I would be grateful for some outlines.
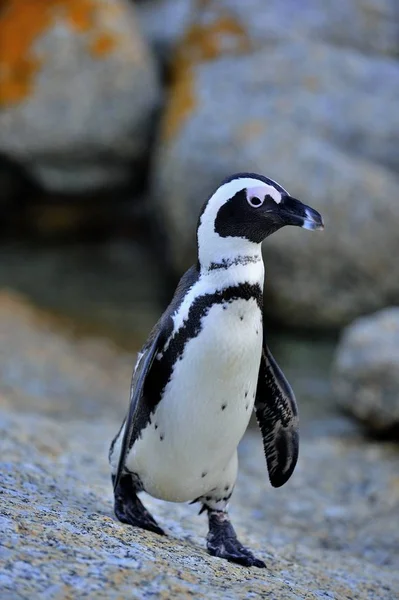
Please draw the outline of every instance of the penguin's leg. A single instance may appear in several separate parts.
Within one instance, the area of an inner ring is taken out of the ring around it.
[[[204,505],[208,511],[209,529],[207,537],[207,548],[209,553],[214,556],[227,559],[228,561],[237,563],[248,567],[253,566],[261,568],[267,567],[264,562],[253,555],[251,551],[241,544],[231,523],[228,514],[226,510],[215,509],[208,505]]]
[[[267,567],[264,562],[253,555],[251,551],[244,547],[238,539],[235,531],[230,521],[227,510],[229,500],[232,494],[237,474],[237,453],[235,453],[220,477],[220,483],[218,487],[213,489],[206,495],[199,499],[203,504],[201,512],[207,509],[209,525],[209,531],[207,537],[207,549],[210,554],[245,566],[253,566],[261,568]]]
[[[115,503],[114,504],[114,512],[119,521],[156,533],[160,535],[165,535],[164,531],[160,528],[155,520],[141,502],[137,495],[138,491],[142,491],[141,487],[135,479],[134,474],[129,473],[121,476],[117,489],[114,492]],[[112,475],[113,484],[116,476]]]

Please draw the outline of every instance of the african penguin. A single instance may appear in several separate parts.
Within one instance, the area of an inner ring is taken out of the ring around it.
[[[265,567],[264,562],[258,559],[239,542],[229,519],[227,509],[237,476],[237,447],[246,430],[253,408],[260,427],[271,484],[278,488],[289,479],[296,465],[298,453],[298,418],[294,393],[267,347],[263,329],[263,297],[264,267],[261,250],[262,240],[287,224],[312,230],[323,229],[323,220],[319,213],[292,197],[275,181],[254,173],[240,173],[226,179],[204,205],[197,226],[197,263],[184,274],[168,307],[150,334],[138,357],[132,379],[129,411],[111,446],[109,454],[115,498],[115,514],[120,521],[160,534],[164,533],[136,495],[143,490],[157,498],[175,502],[200,502],[209,519],[207,547],[210,554],[247,566]]]

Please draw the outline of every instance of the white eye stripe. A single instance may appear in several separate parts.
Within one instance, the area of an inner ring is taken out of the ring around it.
[[[247,188],[246,192],[246,196],[248,204],[253,208],[257,208],[261,207],[264,203],[266,198],[272,200],[277,203],[279,203],[281,199],[281,196],[279,192],[270,186],[264,185],[253,187]]]

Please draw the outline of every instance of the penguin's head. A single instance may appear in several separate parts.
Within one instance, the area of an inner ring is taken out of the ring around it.
[[[205,204],[199,218],[197,234],[199,254],[208,261],[215,260],[215,254],[219,258],[228,258],[238,252],[250,252],[254,245],[259,246],[265,238],[286,225],[292,225],[311,230],[320,230],[324,228],[323,219],[317,211],[294,198],[282,187],[274,181],[261,175],[249,173],[238,173],[224,180],[215,192]]]

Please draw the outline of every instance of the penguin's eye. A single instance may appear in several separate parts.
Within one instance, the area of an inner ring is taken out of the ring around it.
[[[264,201],[264,197],[253,196],[249,196],[247,199],[248,203],[254,208],[260,207],[263,203]]]

